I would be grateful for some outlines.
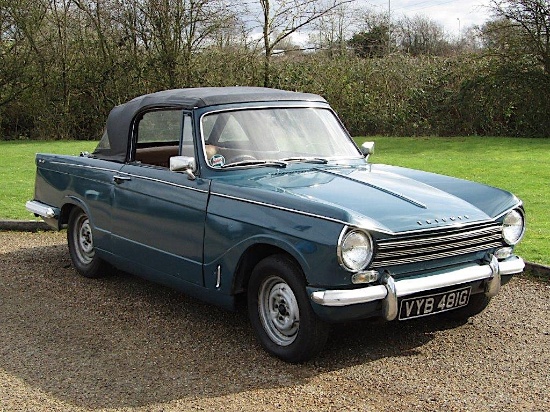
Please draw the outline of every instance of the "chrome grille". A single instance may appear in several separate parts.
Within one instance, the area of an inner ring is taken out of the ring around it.
[[[458,256],[483,251],[502,246],[503,244],[500,225],[492,223],[487,225],[457,229],[445,229],[437,231],[424,232],[378,241],[374,260],[370,267],[375,268],[420,262]]]

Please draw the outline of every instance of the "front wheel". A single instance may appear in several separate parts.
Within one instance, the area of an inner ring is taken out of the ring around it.
[[[72,263],[78,273],[85,277],[92,278],[97,278],[103,276],[106,268],[105,262],[96,255],[93,239],[92,227],[88,216],[80,208],[74,208],[71,212],[69,216],[67,235],[68,246]]]
[[[304,276],[301,271],[293,261],[282,255],[277,255],[266,258],[258,263],[252,272],[248,290],[248,310],[251,323],[258,340],[267,351],[285,361],[293,363],[303,362],[312,358],[321,351],[327,339],[329,329],[328,325],[317,318],[310,304],[306,291]]]

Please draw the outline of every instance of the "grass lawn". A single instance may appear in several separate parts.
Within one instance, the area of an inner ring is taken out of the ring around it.
[[[529,261],[550,265],[550,139],[481,138],[477,137],[453,138],[400,138],[374,137],[367,140],[374,140],[376,144],[375,154],[369,159],[374,163],[384,163],[420,169],[467,179],[499,187],[513,192],[524,201],[527,214],[528,228],[525,238],[518,248],[519,254]],[[33,219],[24,207],[25,201],[32,198],[35,172],[34,155],[38,152],[66,154],[77,154],[82,151],[92,151],[97,142],[76,141],[60,142],[0,142],[0,178],[2,182],[0,189],[0,219]],[[359,143],[368,139],[358,138]]]
[[[81,151],[93,151],[98,142],[78,141],[16,141],[12,142],[0,142],[0,179],[2,183],[0,187],[0,219],[35,219],[25,208],[25,202],[33,198],[34,193],[35,165],[35,154],[40,152],[62,154],[71,154],[78,155]]]

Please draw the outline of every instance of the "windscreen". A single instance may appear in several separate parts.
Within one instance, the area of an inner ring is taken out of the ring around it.
[[[348,158],[358,158],[362,155],[331,110],[320,108],[282,108],[236,110],[211,113],[202,117],[201,126],[207,160],[212,167],[225,167],[235,163],[247,162],[252,165],[254,161],[283,161],[305,159],[324,159],[328,160]]]

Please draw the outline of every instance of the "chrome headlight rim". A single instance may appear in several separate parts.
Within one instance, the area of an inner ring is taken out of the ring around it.
[[[507,212],[502,221],[502,235],[505,242],[508,246],[513,246],[519,243],[522,239],[525,233],[526,227],[525,214],[522,208],[517,208]],[[515,235],[511,238],[508,228],[512,227],[516,227],[519,225],[507,224],[507,220],[514,220],[519,218],[521,222],[521,229],[519,235]]]
[[[374,257],[374,243],[370,233],[362,229],[346,226],[342,231],[339,237],[337,247],[337,254],[339,265],[347,271],[354,273],[361,271],[368,267],[371,263]],[[364,244],[367,250],[366,258],[358,265],[350,265],[350,258],[346,258],[345,242],[354,235],[364,236],[365,243]]]

